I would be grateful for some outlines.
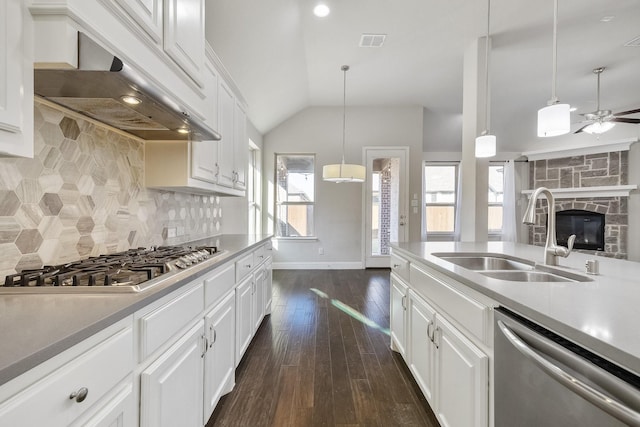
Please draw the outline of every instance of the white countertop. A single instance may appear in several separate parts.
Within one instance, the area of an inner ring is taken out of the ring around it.
[[[393,251],[417,260],[493,299],[499,303],[610,360],[636,373],[640,374],[640,295],[640,263],[601,257],[574,252],[567,258],[558,258],[558,268],[586,276],[594,280],[587,282],[516,282],[493,279],[476,272],[454,265],[431,254],[442,252],[466,252],[499,253],[542,263],[544,259],[544,247],[502,242],[470,243],[460,242],[408,242],[392,244]],[[585,262],[590,259],[597,259],[599,264],[599,275],[585,275]]]

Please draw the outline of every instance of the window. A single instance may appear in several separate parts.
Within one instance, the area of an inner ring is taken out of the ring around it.
[[[489,234],[502,234],[503,216],[504,174],[504,164],[499,165],[490,165],[489,170],[488,183],[489,181],[488,198],[488,230]]]
[[[261,221],[262,217],[261,212],[261,184],[262,186],[260,163],[261,157],[261,153],[259,148],[253,141],[249,140],[249,158],[247,184],[248,218],[248,230],[249,234],[261,234]]]
[[[457,196],[456,192],[458,183],[458,163],[450,164],[425,164],[424,172],[425,192],[425,228],[428,235],[449,235],[453,236],[455,229],[455,216]]]
[[[276,199],[276,224],[275,228],[277,237],[312,237],[314,233],[314,221],[315,177],[314,172],[315,156],[306,154],[276,154]]]

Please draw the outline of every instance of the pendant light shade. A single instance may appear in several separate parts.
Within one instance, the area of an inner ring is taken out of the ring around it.
[[[349,182],[364,182],[366,177],[366,169],[363,165],[345,163],[345,145],[346,123],[346,73],[349,69],[349,65],[343,65],[341,68],[344,74],[343,110],[343,125],[342,148],[342,159],[341,163],[335,164],[331,164],[323,166],[323,180],[326,181],[338,183]]]
[[[496,155],[496,136],[488,134],[486,135],[482,135],[476,138],[475,145],[475,158],[481,158],[492,157]]]
[[[489,56],[490,46],[489,42],[490,30],[490,19],[491,1],[487,0],[487,30],[485,40],[485,107],[484,111],[485,117],[485,128],[480,136],[476,137],[475,144],[475,158],[481,158],[492,157],[496,155],[496,147],[497,143],[495,135],[491,135],[489,131],[489,124],[490,120],[489,115],[490,104],[489,100],[490,96],[489,89]]]
[[[548,137],[562,135],[568,133],[570,130],[570,108],[569,104],[554,103],[538,110],[538,137]]]
[[[570,108],[569,104],[560,104],[556,95],[557,65],[557,30],[558,0],[554,0],[553,40],[552,63],[552,95],[547,106],[538,111],[538,124],[537,133],[538,137],[550,137],[565,134],[570,131]]]
[[[582,131],[592,134],[601,134],[611,129],[615,126],[615,123],[608,121],[604,121],[602,122],[596,122],[589,125],[582,129]]]

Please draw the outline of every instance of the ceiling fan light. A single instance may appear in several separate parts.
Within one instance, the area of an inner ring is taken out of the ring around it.
[[[538,110],[538,124],[537,133],[538,137],[549,137],[562,135],[570,132],[570,105],[556,103],[547,106]]]
[[[485,134],[477,137],[475,141],[475,158],[481,158],[492,157],[496,155],[496,135]]]
[[[591,134],[601,134],[611,129],[615,126],[615,123],[608,121],[604,121],[606,122],[596,122],[589,125],[585,127],[582,131]]]
[[[339,163],[341,164],[331,164],[323,166],[323,180],[326,181],[338,183],[347,182],[364,182],[366,177],[366,169],[363,165]]]

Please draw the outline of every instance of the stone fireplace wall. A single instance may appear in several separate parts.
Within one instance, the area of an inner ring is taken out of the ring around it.
[[[534,189],[543,186],[550,189],[626,185],[628,181],[628,151],[620,151],[535,161],[530,169],[530,188]],[[605,251],[598,251],[578,250],[596,255],[627,259],[628,209],[628,197],[601,197],[595,198],[587,196],[583,198],[563,199],[556,199],[556,211],[571,209],[581,209],[605,214]],[[545,220],[548,203],[538,200],[536,207],[536,226],[530,228],[529,241],[533,244],[543,246],[545,242],[546,231]]]

